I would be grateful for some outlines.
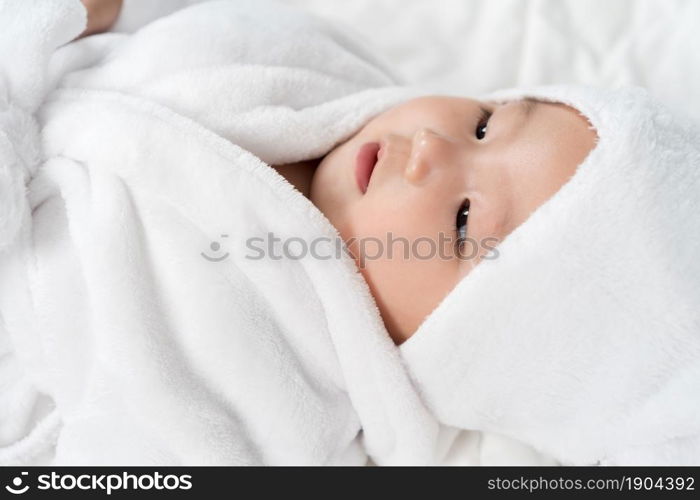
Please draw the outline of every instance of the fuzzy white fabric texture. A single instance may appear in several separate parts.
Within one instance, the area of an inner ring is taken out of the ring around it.
[[[587,117],[599,136],[596,146],[565,185],[498,246],[498,258],[482,261],[444,300],[400,350],[425,401],[443,424],[494,432],[522,441],[566,464],[700,464],[700,228],[700,132],[695,124],[672,115],[640,88],[603,90],[574,86],[553,86],[500,91],[483,98],[505,100],[527,97],[568,104]]]
[[[440,427],[421,401],[383,325],[371,295],[352,258],[338,249],[339,234],[316,207],[269,166],[319,157],[353,133],[371,117],[420,91],[398,87],[390,72],[363,47],[325,23],[281,5],[255,0],[220,1],[197,5],[151,23],[132,35],[106,34],[66,44],[81,32],[86,17],[78,0],[30,2],[11,0],[0,3],[0,86],[0,192],[0,320],[2,404],[0,462],[7,464],[364,464],[370,456],[376,464],[431,463],[443,452]],[[288,258],[271,259],[268,243],[279,256],[286,246]],[[333,258],[311,258],[308,253],[314,240],[316,254]],[[301,241],[308,245],[306,258],[299,257]]]

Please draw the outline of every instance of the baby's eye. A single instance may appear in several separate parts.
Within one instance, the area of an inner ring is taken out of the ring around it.
[[[481,108],[481,115],[478,123],[476,128],[475,135],[478,140],[482,140],[485,136],[488,122],[492,114],[490,111],[484,108]]]
[[[468,214],[469,216],[470,202],[467,198],[461,205],[457,213],[456,222],[456,230],[459,244],[465,240],[466,240],[467,232]]]

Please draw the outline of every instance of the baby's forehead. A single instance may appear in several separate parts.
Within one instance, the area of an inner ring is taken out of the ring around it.
[[[466,111],[482,104],[480,101],[470,97],[451,95],[440,95],[436,94],[416,97],[405,102],[386,111],[384,115],[407,116],[424,113],[445,112],[453,112]]]
[[[444,94],[435,94],[431,95],[420,96],[412,99],[393,109],[419,109],[426,108],[458,106],[471,106],[478,105],[497,106],[515,102],[524,102],[529,108],[541,104],[559,105],[563,104],[555,101],[549,101],[532,97],[522,97],[502,99],[496,99],[487,97],[465,96]]]

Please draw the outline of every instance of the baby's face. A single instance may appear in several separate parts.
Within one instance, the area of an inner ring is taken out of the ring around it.
[[[595,144],[596,136],[586,119],[566,105],[532,101],[512,101],[504,104],[488,103],[457,97],[430,96],[414,99],[378,115],[353,137],[330,152],[319,164],[311,186],[311,199],[338,230],[356,259],[376,301],[389,334],[398,345],[412,335],[424,319],[466,274],[494,247],[567,181]]]

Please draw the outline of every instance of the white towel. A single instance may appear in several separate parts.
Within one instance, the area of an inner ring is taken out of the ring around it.
[[[54,407],[43,406],[41,423],[27,430],[18,424],[6,432],[0,459],[4,463],[42,463],[43,457],[55,464],[362,464],[370,456],[376,464],[432,463],[444,450],[437,423],[420,400],[383,325],[373,299],[353,260],[342,252],[337,259],[252,260],[245,239],[272,233],[278,238],[325,239],[318,251],[333,251],[338,233],[316,207],[265,163],[287,163],[321,156],[376,114],[419,92],[396,87],[391,74],[360,44],[326,24],[276,3],[247,0],[202,3],[158,20],[131,35],[104,34],[56,48],[80,33],[85,17],[78,0],[35,2],[10,0],[0,4],[0,62],[2,93],[0,269],[0,337],[3,349],[23,367],[20,382],[5,376],[1,382],[23,390],[3,391],[3,431],[40,399],[49,397]]]
[[[599,141],[573,177],[498,246],[499,258],[483,261],[465,277],[401,348],[402,355],[423,398],[442,423],[459,427],[499,433],[522,441],[566,464],[700,464],[700,193],[700,132],[695,125],[672,115],[641,89],[598,90],[585,87],[556,86],[498,92],[483,98],[506,100],[526,96],[569,104],[586,116],[598,132]]]

